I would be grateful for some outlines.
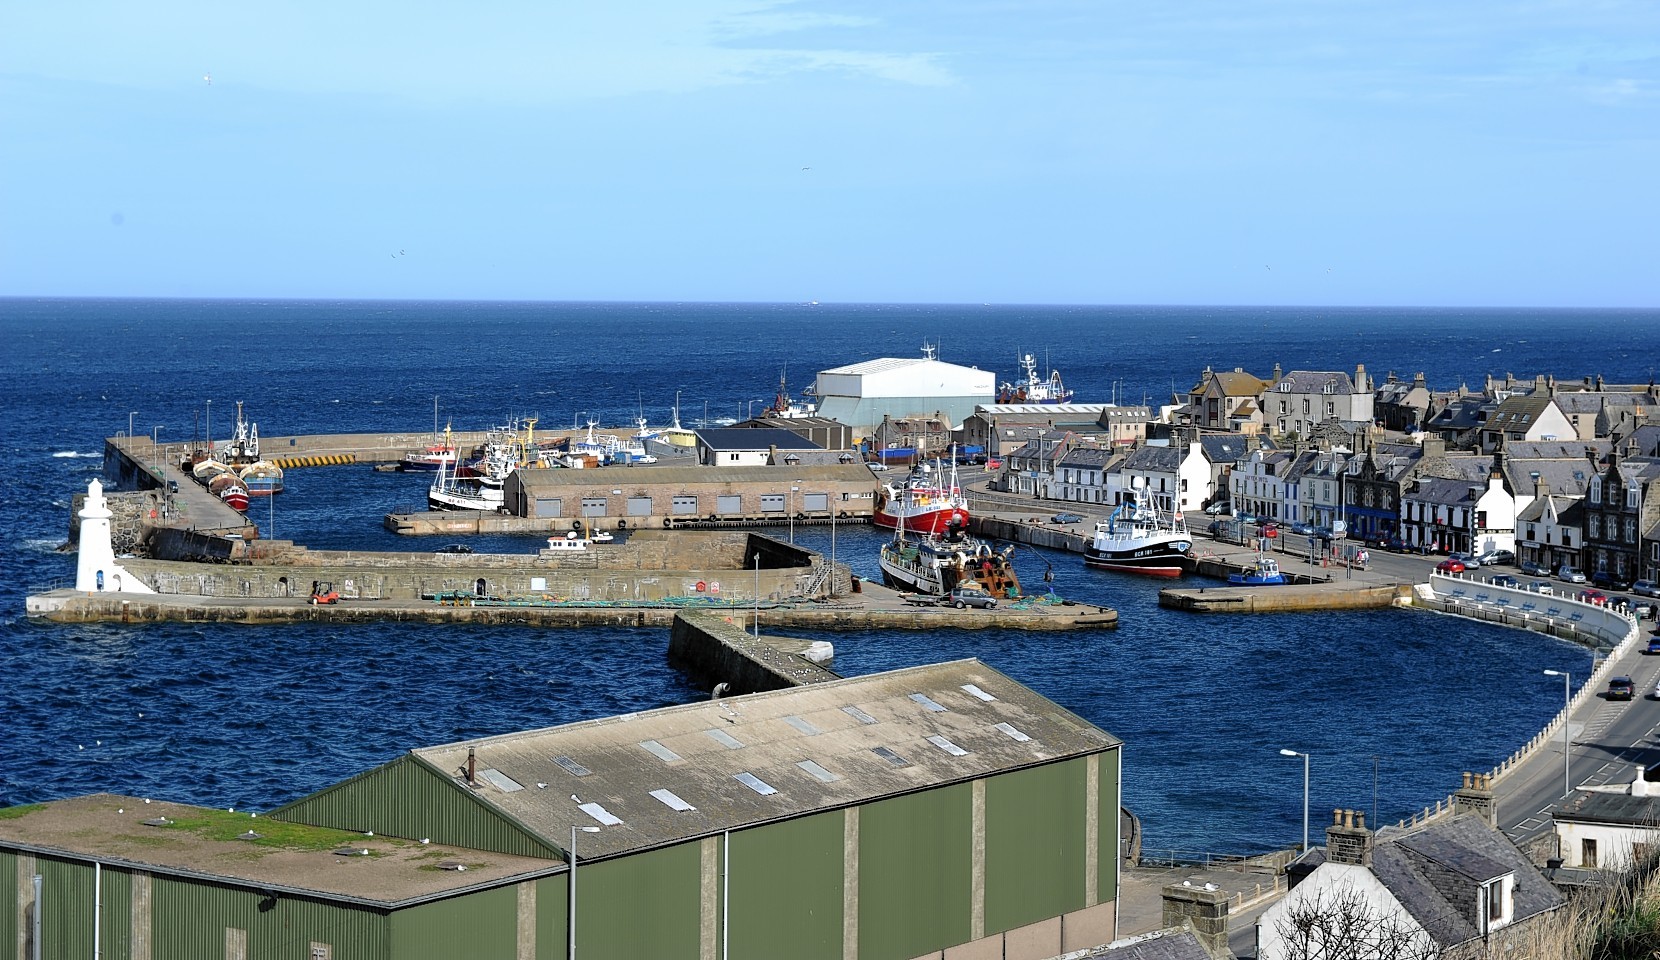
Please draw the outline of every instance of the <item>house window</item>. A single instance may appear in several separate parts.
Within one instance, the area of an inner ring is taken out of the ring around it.
[[[740,460],[740,453],[729,453],[728,458],[729,462],[736,462]]]
[[[1590,503],[1600,504],[1602,500],[1602,481],[1600,477],[1594,477],[1591,482],[1589,494]]]
[[[1593,869],[1597,867],[1597,841],[1593,838],[1583,838],[1581,845],[1581,867]]]
[[[1600,517],[1594,515],[1589,518],[1588,531],[1588,537],[1591,539],[1600,539],[1601,535],[1601,526]]]
[[[1490,885],[1488,891],[1487,918],[1490,923],[1496,923],[1504,919],[1504,884],[1502,880]]]

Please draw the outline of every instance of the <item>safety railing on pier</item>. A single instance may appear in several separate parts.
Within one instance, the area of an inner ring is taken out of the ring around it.
[[[1599,695],[1603,683],[1618,667],[1618,661],[1640,640],[1641,630],[1636,616],[1565,595],[1546,594],[1519,587],[1500,587],[1473,577],[1435,573],[1428,586],[1434,597],[1415,596],[1414,604],[1453,615],[1542,631],[1584,642],[1590,638],[1594,649],[1609,649],[1578,690],[1538,734],[1488,772],[1495,783],[1533,757],[1536,752],[1553,743],[1576,709]],[[1451,810],[1455,797],[1449,796],[1397,825],[1403,827],[1415,826]],[[1513,603],[1498,604],[1501,593]],[[1521,609],[1527,602],[1535,605],[1532,610]],[[1538,603],[1549,601],[1542,611]]]

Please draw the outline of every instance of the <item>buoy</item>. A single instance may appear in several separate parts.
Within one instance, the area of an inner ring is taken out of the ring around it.
[[[700,593],[705,592],[707,588],[707,585],[705,581],[698,581],[695,586],[696,591]]]

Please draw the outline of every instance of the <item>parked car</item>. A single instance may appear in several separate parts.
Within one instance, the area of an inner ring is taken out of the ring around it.
[[[1055,514],[1050,518],[1050,522],[1056,524],[1069,524],[1081,522],[1085,519],[1080,514],[1062,512]]]
[[[1610,679],[1608,688],[1605,695],[1607,700],[1632,700],[1634,696],[1634,682],[1630,676],[1617,676]]]
[[[1273,538],[1279,536],[1279,529],[1277,524],[1273,522],[1266,522],[1262,524],[1260,531],[1262,537]]]
[[[1549,581],[1539,580],[1535,580],[1526,584],[1525,588],[1533,592],[1548,596],[1554,594],[1554,587]]]
[[[451,544],[438,549],[436,552],[442,554],[449,554],[466,555],[474,553],[474,549],[470,546],[463,544]]]
[[[1597,586],[1607,589],[1626,589],[1626,584],[1614,574],[1604,569],[1600,569],[1590,574],[1590,582]]]
[[[1660,635],[1652,636],[1648,641],[1644,653],[1649,655],[1660,654]]]
[[[1485,565],[1506,564],[1514,563],[1515,555],[1513,551],[1502,549],[1495,549],[1478,554],[1477,558]]]
[[[1210,504],[1204,508],[1204,514],[1211,516],[1222,516],[1228,513],[1231,505],[1229,501],[1219,501]]]
[[[1462,553],[1455,552],[1448,555],[1448,559],[1455,559],[1461,562],[1469,569],[1474,569],[1478,568],[1482,565],[1480,560],[1473,556]]]
[[[1579,592],[1576,598],[1580,601],[1594,605],[1603,606],[1608,604],[1608,596],[1600,590],[1588,588]]]
[[[1531,561],[1519,563],[1518,568],[1524,575],[1540,577],[1548,577],[1552,574],[1548,568],[1538,563]]]
[[[1506,574],[1501,574],[1489,577],[1489,583],[1495,586],[1499,586],[1515,588],[1520,586],[1520,581],[1514,576]]]
[[[951,605],[959,609],[972,606],[978,608],[991,609],[997,606],[997,599],[977,587],[959,585],[951,591],[950,598]]]
[[[1409,549],[1408,544],[1401,538],[1397,536],[1390,536],[1386,541],[1384,545],[1386,549],[1392,552],[1404,552]]]
[[[874,462],[871,462],[866,465],[872,472],[884,472],[889,470],[890,468],[887,464]]]
[[[1291,533],[1303,536],[1313,536],[1315,533],[1315,529],[1312,525],[1305,523],[1297,523],[1290,527]]]
[[[1660,699],[1660,681],[1657,681],[1656,687],[1654,691],[1651,695],[1651,698],[1656,699]],[[1652,641],[1651,644],[1652,647]]]
[[[1451,574],[1462,573],[1466,571],[1466,567],[1464,563],[1456,558],[1450,557],[1436,564],[1435,570],[1440,573]]]
[[[1640,596],[1655,598],[1660,598],[1660,586],[1654,580],[1636,580],[1631,587],[1632,592]]]
[[[1234,515],[1234,519],[1244,523],[1256,523],[1258,519],[1256,516],[1247,512],[1242,512]]]
[[[1564,564],[1557,571],[1556,576],[1560,581],[1571,583],[1586,583],[1586,577],[1584,573],[1573,566]]]

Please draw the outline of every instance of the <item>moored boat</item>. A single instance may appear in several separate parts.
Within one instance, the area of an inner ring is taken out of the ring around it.
[[[1035,359],[1031,354],[1024,354],[1020,362],[1022,374],[1020,381],[1006,382],[1000,385],[997,402],[1001,404],[1059,404],[1068,402],[1073,395],[1072,391],[1064,387],[1059,371],[1052,369],[1047,379],[1039,376]]]
[[[997,551],[984,541],[966,535],[960,526],[953,525],[942,535],[907,536],[902,528],[896,531],[895,537],[881,548],[879,564],[885,584],[896,589],[907,590],[934,596],[944,596],[960,584],[974,582],[995,598],[1011,599],[1021,597],[1021,587],[1010,558],[1013,546]]]
[[[248,488],[236,474],[228,470],[213,477],[208,482],[208,489],[223,502],[240,512],[247,510],[250,501]]]
[[[1152,501],[1152,493],[1137,487],[1131,491],[1127,500],[1119,505],[1107,519],[1097,523],[1092,540],[1085,553],[1085,565],[1102,569],[1164,577],[1178,577],[1188,570],[1192,541],[1182,513],[1162,513]]]
[[[1229,574],[1228,579],[1229,585],[1244,585],[1248,586],[1265,585],[1283,585],[1287,582],[1275,559],[1264,555],[1260,555],[1241,572]]]
[[[966,529],[969,519],[968,503],[960,485],[955,464],[945,473],[940,463],[917,464],[902,483],[884,483],[878,490],[876,507],[872,519],[876,525],[892,529],[903,528],[916,534],[942,534],[953,524]]]
[[[267,460],[259,460],[239,470],[238,474],[245,485],[250,496],[258,496],[271,495],[282,492],[284,488],[284,474],[280,467]]]
[[[457,463],[458,452],[453,440],[451,427],[447,423],[441,443],[435,437],[433,442],[420,450],[406,452],[400,463],[404,471],[435,471],[446,465],[453,466]]]

